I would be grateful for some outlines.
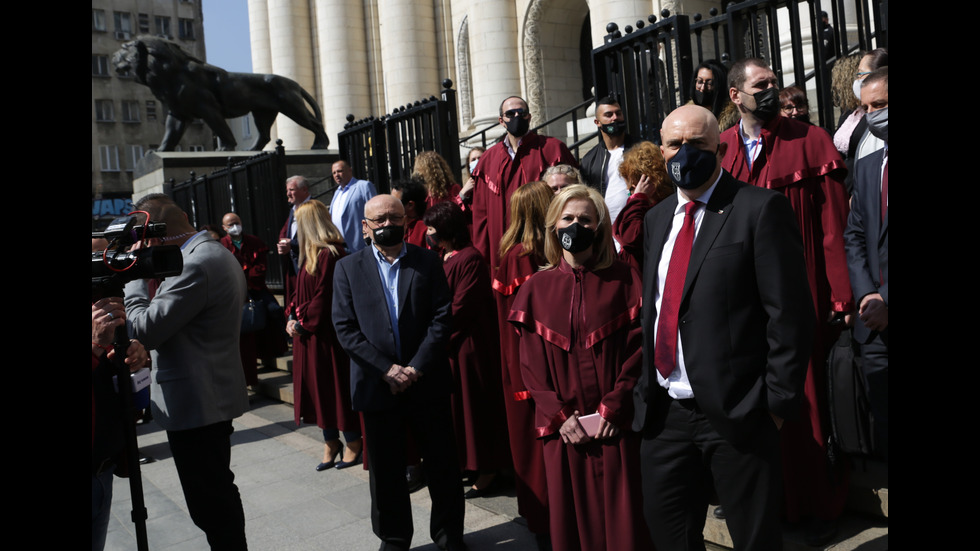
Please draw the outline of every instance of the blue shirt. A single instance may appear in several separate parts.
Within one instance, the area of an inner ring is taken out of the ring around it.
[[[377,193],[374,185],[369,181],[352,178],[346,186],[338,187],[335,191],[330,206],[331,219],[343,236],[348,252],[353,253],[365,247],[362,231],[361,221],[363,217],[365,204]]]
[[[394,262],[389,264],[383,253],[375,247],[373,251],[378,264],[379,273],[383,285],[383,289],[386,299],[390,321],[395,341],[396,350],[401,351],[399,330],[398,323],[398,287],[400,268],[400,261],[407,253],[407,247],[403,244]]]

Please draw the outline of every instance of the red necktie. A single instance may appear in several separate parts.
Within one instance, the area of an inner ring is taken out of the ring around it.
[[[676,238],[671,256],[660,306],[654,358],[654,363],[659,373],[666,379],[674,369],[677,355],[677,341],[679,308],[695,233],[695,212],[700,203],[692,201],[685,205],[685,217],[681,229]]]
[[[887,151],[885,154],[885,161],[882,178],[881,189],[881,216],[883,222],[887,213],[888,201],[888,162]]]

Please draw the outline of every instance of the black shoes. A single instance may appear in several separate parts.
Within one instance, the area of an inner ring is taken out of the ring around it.
[[[715,507],[712,513],[713,517],[720,520],[724,520],[725,518],[724,509],[720,506],[716,506],[718,507]]]
[[[409,493],[413,493],[425,487],[426,483],[424,475],[420,465],[415,465],[406,467],[406,477],[408,485],[408,489]]]

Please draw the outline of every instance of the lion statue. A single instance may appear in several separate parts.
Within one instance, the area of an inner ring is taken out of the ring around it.
[[[177,44],[165,39],[143,35],[123,45],[112,57],[117,74],[134,76],[136,81],[149,87],[155,97],[169,109],[165,124],[166,130],[158,148],[159,151],[172,151],[179,142],[188,124],[196,118],[203,120],[218,138],[218,151],[234,150],[237,143],[225,120],[252,113],[258,136],[248,150],[259,151],[270,141],[270,129],[278,114],[282,113],[303,127],[314,133],[315,139],[311,149],[326,149],[330,141],[324,129],[321,112],[316,100],[296,82],[288,78],[272,74],[233,73],[206,63],[184,52]]]

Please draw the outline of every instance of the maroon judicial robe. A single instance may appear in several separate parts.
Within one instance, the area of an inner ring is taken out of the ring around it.
[[[721,140],[728,144],[722,166],[737,179],[757,186],[781,191],[788,197],[797,215],[803,239],[808,278],[817,319],[813,350],[806,376],[802,415],[796,420],[786,422],[780,431],[785,493],[785,512],[787,520],[794,522],[810,516],[828,520],[837,519],[843,510],[848,488],[848,474],[843,460],[837,469],[828,469],[826,444],[830,429],[827,396],[826,360],[830,345],[836,341],[839,331],[828,325],[826,318],[830,311],[847,312],[854,309],[843,238],[849,210],[848,197],[843,181],[846,174],[845,164],[827,132],[821,128],[783,117],[777,116],[762,128],[763,150],[749,170],[738,124],[722,133]]]
[[[538,255],[523,255],[524,247],[519,242],[503,256],[492,282],[498,313],[502,365],[501,370],[510,446],[515,476],[515,490],[519,512],[527,521],[529,530],[534,533],[547,533],[549,529],[548,499],[542,446],[536,441],[537,436],[534,430],[534,406],[521,377],[518,332],[507,320],[518,290],[546,261]]]
[[[642,273],[643,257],[643,220],[646,212],[656,204],[646,193],[633,193],[613,224],[613,233],[614,237],[621,247],[617,257],[622,261],[635,268]]]
[[[302,327],[313,334],[294,337],[293,354],[294,409],[296,422],[316,423],[319,428],[337,428],[343,431],[361,431],[360,419],[351,407],[349,358],[337,340],[331,317],[334,269],[337,261],[344,256],[343,248],[335,255],[325,248],[319,252],[315,275],[310,275],[301,264],[297,278],[293,304],[289,307]]]
[[[426,241],[425,236],[427,231],[427,227],[420,218],[406,222],[404,236],[403,240],[408,243],[424,248],[429,248]]]
[[[519,290],[508,320],[520,330],[521,375],[535,403],[535,429],[543,444],[549,500],[552,545],[555,551],[580,550],[588,551],[649,549],[653,548],[642,514],[642,496],[639,482],[639,435],[630,430],[633,413],[632,390],[641,371],[642,335],[640,316],[642,285],[638,271],[619,261],[604,270],[572,269],[563,259],[557,268],[536,273]],[[583,415],[597,412],[622,431],[615,437],[576,445],[564,444],[556,431],[576,409]]]
[[[515,189],[529,182],[539,180],[545,169],[558,164],[567,164],[578,168],[578,163],[563,142],[555,138],[540,136],[534,132],[528,132],[521,140],[514,159],[510,157],[506,143],[502,141],[492,146],[481,156],[473,174],[476,183],[473,193],[472,210],[473,216],[472,241],[491,267],[491,274],[499,265],[499,243],[509,224],[509,200]]]
[[[506,421],[500,375],[499,333],[488,273],[482,255],[470,245],[453,253],[443,264],[453,299],[452,306],[453,330],[450,340],[450,364],[454,382],[451,404],[460,465],[463,470],[488,472],[509,466]]]
[[[278,357],[288,349],[287,342],[281,331],[281,325],[269,321],[262,330],[252,333],[242,334],[240,340],[240,352],[247,385],[254,385],[258,384],[257,371],[257,359]],[[227,235],[220,240],[221,244],[232,253],[241,266],[244,273],[249,291],[269,291],[266,282],[268,248],[257,236],[243,234],[240,249],[233,244],[232,236]]]

